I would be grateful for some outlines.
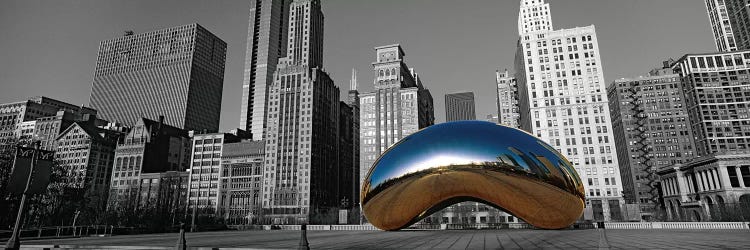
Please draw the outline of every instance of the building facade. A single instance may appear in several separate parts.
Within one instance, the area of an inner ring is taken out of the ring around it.
[[[14,136],[17,138],[20,143],[24,145],[28,145],[33,141],[36,124],[36,120],[32,120],[34,121],[29,121],[21,122],[16,124],[16,128]]]
[[[40,96],[30,98],[24,101],[10,103],[0,104],[0,147],[6,147],[3,145],[15,143],[17,139],[16,131],[18,124],[24,122],[35,121],[40,118],[44,117],[55,116],[59,110],[67,110],[89,114],[96,114],[95,110],[86,107],[74,105],[46,97]]]
[[[115,159],[112,169],[111,183],[109,187],[108,209],[114,209],[121,208],[134,209],[141,204],[144,197],[140,196],[141,174],[175,171],[181,172],[188,169],[191,149],[191,141],[186,130],[165,124],[163,118],[158,121],[142,118],[125,136],[117,145],[115,152]]]
[[[261,222],[263,171],[263,161],[265,145],[264,141],[254,141],[244,140],[244,141],[224,144],[222,150],[220,182],[219,196],[221,201],[220,211],[227,224],[235,226],[253,224],[257,224]]]
[[[226,53],[226,43],[198,24],[190,24],[135,35],[128,31],[124,36],[100,42],[93,82],[90,104],[99,111],[100,118],[133,127],[141,118],[156,119],[161,116],[165,116],[165,122],[179,128],[189,130],[205,130],[212,132],[218,131]]]
[[[220,180],[223,146],[228,143],[234,143],[239,142],[241,138],[232,134],[222,133],[210,133],[206,134],[194,134],[192,138],[191,165],[189,173],[189,184],[187,208],[187,212],[195,215],[220,216],[219,206],[222,202],[220,194]]]
[[[519,13],[519,37],[515,62],[515,69],[519,95],[520,127],[547,142],[564,155],[572,162],[584,183],[587,195],[584,219],[600,221],[621,220],[622,186],[607,98],[597,36],[594,25],[569,29],[552,30],[549,4],[542,0],[521,0],[521,7]]]
[[[709,18],[717,49],[722,52],[750,49],[750,4],[745,0],[705,0],[706,9]]]
[[[106,122],[97,120],[95,114],[83,113],[70,110],[60,110],[54,115],[52,116],[37,118],[34,129],[33,141],[40,141],[40,148],[46,150],[54,150],[57,148],[55,144],[58,135],[76,121],[81,122],[86,122],[94,126],[100,126],[105,125]]]
[[[750,80],[750,51],[735,51],[704,54],[689,54],[682,57],[673,64],[673,68],[680,76],[690,122],[696,145],[696,151],[699,156],[730,150],[745,150],[750,149]]]
[[[96,127],[93,121],[74,122],[65,128],[55,138],[55,159],[65,172],[62,183],[68,187],[82,190],[93,207],[104,209],[106,204],[116,146],[122,137],[123,133],[102,128]]]
[[[462,93],[445,94],[445,99],[446,121],[476,120],[474,93],[472,92],[464,92]]]
[[[648,76],[643,77],[618,79],[608,86],[607,92],[616,146],[620,167],[620,174],[622,179],[623,195],[626,203],[639,205],[639,219],[648,221],[652,219],[659,203],[659,194],[657,170],[664,167],[683,163],[696,156],[693,137],[679,75],[673,73],[667,61],[664,69],[652,71]]]
[[[254,140],[261,140],[265,131],[268,93],[268,86],[273,83],[273,76],[279,59],[285,56],[286,52],[288,20],[290,0],[251,0],[250,5],[250,10],[243,82],[240,124],[240,129],[251,132]]]
[[[373,92],[365,93],[360,96],[360,156],[360,162],[359,183],[360,187],[373,164],[382,153],[398,141],[419,130],[434,124],[434,111],[433,100],[429,90],[425,88],[419,76],[405,64],[405,53],[399,44],[375,47],[376,53],[376,61],[372,63],[376,76],[373,82],[375,86]]]
[[[662,192],[667,214],[667,220],[674,221],[747,221],[750,216],[750,179],[750,151],[726,151],[703,156],[686,163],[660,168],[658,173],[662,182]]]
[[[336,223],[339,208],[347,208],[341,203],[351,192],[341,192],[350,188],[340,186],[340,180],[352,177],[342,175],[342,168],[353,168],[338,162],[341,153],[340,138],[342,111],[338,88],[328,74],[322,70],[323,58],[323,15],[319,0],[295,0],[290,5],[288,46],[286,57],[280,59],[274,77],[274,82],[269,88],[267,123],[266,130],[262,212],[264,223],[285,224],[316,223]]]
[[[496,99],[499,124],[510,127],[519,128],[519,123],[518,90],[516,81],[514,76],[510,74],[506,69],[504,72],[496,71],[497,98]]]

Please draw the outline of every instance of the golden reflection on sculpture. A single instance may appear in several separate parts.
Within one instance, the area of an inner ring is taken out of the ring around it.
[[[481,121],[462,121],[435,125],[404,138],[384,153],[372,166],[362,186],[361,202],[364,213],[370,223],[383,230],[400,230],[450,205],[465,201],[479,201],[505,211],[539,228],[556,229],[569,226],[581,216],[584,206],[584,192],[581,180],[569,161],[546,143],[523,131]]]

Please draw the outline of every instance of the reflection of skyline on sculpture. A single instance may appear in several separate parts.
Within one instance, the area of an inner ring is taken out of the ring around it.
[[[582,212],[584,195],[582,183],[569,161],[543,142],[523,131],[486,122],[474,121],[461,121],[435,125],[412,135],[396,144],[378,159],[368,174],[362,189],[362,204],[368,219],[381,229],[396,230],[410,225],[444,207],[461,201],[474,200],[505,210],[541,228],[562,228],[575,221]]]
[[[406,167],[389,169],[371,169],[367,176],[371,186],[376,186],[386,180],[386,176],[398,176],[419,171],[432,167],[425,162],[435,163],[439,160],[444,160],[441,165],[457,165],[470,163],[491,162],[500,161],[510,165],[517,166],[524,170],[544,177],[550,174],[549,170],[540,166],[552,167],[560,171],[569,173],[575,171],[568,161],[545,143],[538,140],[532,141],[513,140],[520,136],[530,136],[526,132],[519,130],[497,125],[497,127],[477,126],[468,127],[460,136],[440,134],[439,130],[422,130],[419,137],[410,136],[393,145],[391,149],[399,146],[399,152],[386,151],[373,165],[397,165]],[[464,121],[439,124],[434,126],[455,126],[459,124],[485,123],[495,125],[491,123],[475,121],[469,122]],[[525,148],[527,152],[545,152],[538,155],[531,153],[532,158],[517,148]],[[542,163],[541,158],[548,159],[550,163]],[[498,154],[498,148],[503,148],[505,152]],[[496,138],[507,138],[510,140],[496,139]],[[502,130],[494,130],[499,126]],[[510,146],[512,141],[516,147]]]

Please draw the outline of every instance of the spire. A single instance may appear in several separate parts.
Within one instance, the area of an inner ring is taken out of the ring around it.
[[[352,77],[350,81],[350,90],[357,90],[357,72],[355,68],[352,68]]]
[[[352,68],[352,74],[350,82],[350,89],[348,92],[348,97],[347,104],[357,109],[358,111],[359,107],[359,103],[360,101],[359,97],[359,93],[357,90],[357,73],[356,69]]]

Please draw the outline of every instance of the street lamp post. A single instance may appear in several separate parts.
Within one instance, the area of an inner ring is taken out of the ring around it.
[[[39,149],[39,141],[34,142],[34,150],[32,156],[29,173],[19,206],[16,220],[13,231],[11,237],[6,244],[6,249],[14,249],[16,250],[20,248],[20,238],[19,233],[23,215],[24,213],[25,205],[34,171],[37,159],[37,153]]]

